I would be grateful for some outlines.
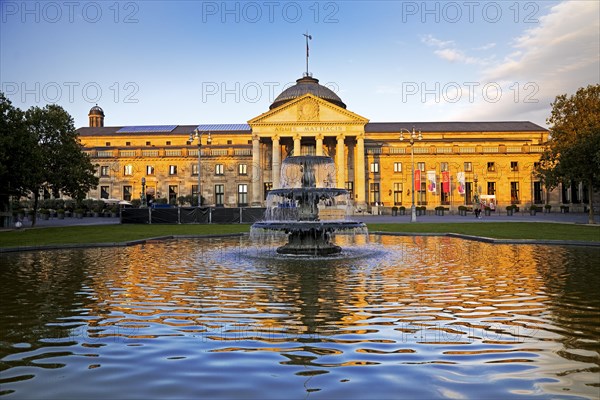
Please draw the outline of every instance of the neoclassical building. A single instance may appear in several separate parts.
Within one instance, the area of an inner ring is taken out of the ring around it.
[[[349,110],[338,95],[311,76],[306,75],[280,94],[264,113],[250,119],[244,124],[217,124],[109,127],[104,125],[105,113],[97,105],[89,111],[89,126],[78,129],[82,144],[98,166],[99,186],[88,194],[90,198],[140,199],[144,180],[147,199],[164,198],[175,204],[182,196],[197,195],[199,182],[204,205],[229,207],[263,206],[268,191],[281,185],[280,167],[283,159],[291,155],[329,155],[335,160],[337,186],[346,188],[351,194],[356,210],[366,210],[373,206],[411,206],[413,185],[415,203],[431,209],[440,205],[452,209],[472,202],[475,191],[502,207],[511,204],[577,204],[586,202],[581,185],[573,185],[548,193],[533,172],[548,137],[548,130],[528,121],[473,122],[372,122],[367,118]],[[411,149],[414,156],[415,177],[413,182]],[[410,139],[413,129],[417,136],[412,145]]]

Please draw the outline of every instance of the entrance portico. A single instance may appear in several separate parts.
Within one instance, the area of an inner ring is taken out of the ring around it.
[[[356,206],[364,206],[366,202],[364,144],[364,130],[368,120],[338,105],[308,93],[288,101],[247,122],[252,129],[253,171],[260,172],[257,176],[253,176],[252,204],[258,205],[262,203],[261,189],[270,175],[273,190],[281,187],[281,160],[290,155],[327,155],[335,159],[336,177],[336,186],[342,188],[351,188],[353,200]],[[264,159],[270,155],[271,160]]]

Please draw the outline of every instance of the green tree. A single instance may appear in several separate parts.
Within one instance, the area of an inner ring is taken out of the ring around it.
[[[37,146],[37,142],[35,137],[31,132],[27,130],[24,113],[18,108],[14,107],[10,101],[5,97],[3,93],[0,93],[0,211],[8,211],[11,196],[19,197],[27,194],[32,180],[31,168],[32,162],[32,152]]]
[[[49,105],[43,108],[33,107],[24,112],[15,106],[0,92],[0,211],[8,209],[11,195],[18,197],[31,194],[34,211],[37,211],[40,193],[44,189],[56,195],[61,193],[81,201],[90,189],[98,185],[98,179],[95,175],[95,168],[87,154],[83,151],[76,132],[73,119],[61,106]],[[35,226],[35,212],[31,223]]]
[[[77,135],[72,117],[61,107],[57,105],[48,105],[43,108],[33,107],[25,112],[25,121],[28,131],[32,133],[36,139],[37,145],[30,156],[35,162],[30,171],[29,190],[33,195],[34,203],[34,209],[37,209],[40,192],[44,189],[56,195],[62,193],[81,201],[89,190],[98,185],[98,178],[95,174],[95,168],[87,154],[83,151]]]
[[[569,96],[565,94],[557,96],[552,106],[551,116],[546,120],[550,127],[550,137],[546,151],[541,155],[539,174],[548,188],[555,188],[559,183],[568,184],[572,182],[583,182],[587,185],[590,202],[588,219],[589,223],[594,223],[593,192],[600,188],[600,83],[577,90],[576,94]]]

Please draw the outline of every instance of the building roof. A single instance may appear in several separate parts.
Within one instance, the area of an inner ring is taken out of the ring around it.
[[[413,127],[424,132],[512,132],[535,131],[546,131],[546,129],[538,125],[528,121],[495,121],[491,122],[369,122],[365,127],[365,133],[392,133],[399,132],[403,129],[411,131]]]
[[[91,108],[88,115],[99,115],[103,117],[105,116],[103,109],[96,104],[96,105]]]
[[[202,124],[197,126],[197,129],[201,132],[234,132],[232,131],[247,133],[251,133],[251,129],[250,125],[243,123],[245,124]]]
[[[338,95],[330,89],[324,86],[319,84],[319,80],[310,76],[305,76],[295,81],[297,83],[281,92],[270,106],[269,108],[273,109],[282,105],[294,99],[302,96],[308,93],[334,104],[345,109],[346,105],[342,101]]]
[[[156,126],[148,126],[148,130],[139,129],[134,132],[130,132],[128,128],[132,127],[115,126],[113,127],[82,127],[77,129],[78,134],[81,136],[113,136],[117,135],[122,136],[134,136],[139,135],[139,136],[151,134],[162,135],[168,134],[169,135],[190,135],[198,125],[176,125],[171,131],[167,132],[161,130],[151,129]],[[163,127],[165,126],[163,125],[155,127]]]
[[[366,124],[364,133],[399,133],[402,129],[411,131],[413,127],[424,132],[536,132],[547,131],[543,127],[528,121],[498,121],[494,122],[371,122]],[[126,135],[132,136],[153,134],[160,135],[190,135],[197,128],[200,132],[251,134],[251,127],[247,124],[201,124],[199,125],[177,125],[169,126],[170,131],[163,130],[164,125],[150,126],[143,127],[138,125],[133,131],[127,127],[82,127],[77,130],[80,136],[103,136]]]

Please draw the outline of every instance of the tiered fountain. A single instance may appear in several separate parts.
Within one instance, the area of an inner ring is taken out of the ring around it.
[[[278,248],[277,252],[281,254],[312,256],[326,256],[340,253],[342,249],[331,241],[335,232],[366,233],[367,229],[364,223],[347,219],[352,207],[347,190],[335,187],[335,167],[331,157],[323,156],[290,156],[283,161],[281,171],[281,188],[271,190],[267,196],[267,208],[264,221],[255,223],[252,227],[252,235],[274,231],[285,232],[288,236],[288,243]]]

